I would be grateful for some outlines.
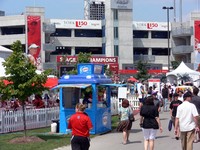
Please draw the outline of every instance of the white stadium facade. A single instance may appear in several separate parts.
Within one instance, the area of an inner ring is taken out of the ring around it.
[[[45,18],[45,8],[41,7],[26,7],[25,12],[19,15],[7,16],[2,10],[0,14],[0,45],[10,48],[11,44],[17,40],[20,40],[23,45],[24,52],[28,52],[27,47],[34,42],[41,47],[38,55],[41,59],[41,62],[43,69],[51,68],[58,72],[60,66],[65,71],[68,66],[72,68],[72,62],[76,62],[76,55],[81,52],[91,52],[92,54],[91,62],[109,64],[112,69],[117,73],[132,74],[131,70],[136,70],[136,65],[139,59],[148,63],[148,69],[151,70],[167,71],[168,67],[168,57],[170,57],[170,61],[183,61],[193,70],[196,62],[195,58],[197,45],[200,40],[198,36],[200,25],[200,13],[196,12],[191,12],[189,21],[185,22],[170,22],[169,27],[170,36],[169,41],[169,45],[170,53],[168,53],[168,22],[135,22],[133,19],[133,10],[132,8],[133,0],[109,0],[103,1],[97,4],[103,6],[97,6],[106,12],[103,12],[102,20],[93,20],[89,18],[99,18],[100,16],[93,15],[89,13],[90,17],[86,19],[82,20],[75,19],[71,20],[67,19],[61,19]],[[31,26],[37,24],[37,35],[35,38],[30,34]],[[67,56],[66,63],[62,63],[62,67],[60,62],[63,55]],[[93,9],[95,7],[91,6],[87,8]],[[94,0],[91,4],[95,4]]]

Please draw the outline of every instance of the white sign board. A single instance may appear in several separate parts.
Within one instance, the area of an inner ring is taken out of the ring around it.
[[[127,98],[127,87],[119,87],[118,90],[118,99],[121,98]]]
[[[52,19],[49,21],[53,24],[55,24],[56,28],[60,28],[75,29],[100,29],[102,28],[101,21],[102,20],[74,20],[58,19]]]
[[[168,25],[167,27],[167,22],[133,22],[133,30],[143,30],[147,31],[145,30],[160,31],[167,31]],[[169,24],[169,30],[171,30],[171,24]]]

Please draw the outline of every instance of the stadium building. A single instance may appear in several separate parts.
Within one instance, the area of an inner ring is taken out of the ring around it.
[[[118,73],[126,74],[135,72],[129,70],[135,70],[137,62],[140,60],[148,62],[148,69],[153,70],[157,70],[158,73],[168,69],[168,55],[170,56],[170,60],[184,61],[192,70],[198,62],[197,59],[197,49],[200,38],[197,34],[200,32],[199,25],[200,13],[191,12],[191,19],[187,22],[171,22],[169,26],[170,36],[170,53],[168,53],[168,29],[167,22],[137,22],[133,21],[133,17],[132,0],[105,0],[97,4],[104,6],[105,13],[102,20],[98,20],[98,16],[94,21],[90,15],[90,20],[86,19],[82,20],[57,19],[45,18],[45,8],[41,7],[27,7],[24,13],[19,15],[7,16],[5,12],[1,11],[0,15],[0,42],[2,46],[9,48],[12,43],[17,40],[21,41],[23,45],[24,51],[28,53],[28,46],[33,43],[39,45],[39,49],[37,55],[42,65],[43,69],[52,68],[57,71],[62,67],[60,74],[62,74],[69,69],[66,67],[72,67],[72,62],[76,62],[76,55],[80,52],[91,52],[93,55],[90,62],[109,64],[112,70]],[[61,62],[64,54],[67,58],[65,63]],[[92,14],[92,6],[90,5],[90,14]]]

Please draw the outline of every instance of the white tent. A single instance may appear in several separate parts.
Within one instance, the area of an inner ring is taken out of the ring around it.
[[[178,74],[182,75],[187,74],[191,77],[193,81],[194,81],[200,78],[200,72],[193,70],[186,66],[184,62],[181,62],[181,63],[176,69],[172,71],[167,73],[166,75],[168,80],[169,80],[170,83],[174,83],[173,79],[174,80],[177,78]]]
[[[0,52],[8,52],[12,53],[13,51],[7,48],[0,45]]]
[[[0,45],[0,57],[4,58],[5,59],[10,56],[13,51]]]
[[[5,73],[5,69],[2,64],[5,60],[4,59],[0,57],[0,77],[2,77],[6,76]]]

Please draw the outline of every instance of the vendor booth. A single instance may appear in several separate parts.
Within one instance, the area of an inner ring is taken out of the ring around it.
[[[93,128],[90,133],[93,134],[99,134],[107,132],[111,130],[111,119],[110,96],[110,88],[109,84],[112,82],[111,79],[104,75],[104,66],[99,64],[78,64],[78,75],[64,75],[58,80],[59,85],[55,88],[59,88],[60,102],[60,116],[59,133],[67,133],[72,131],[67,129],[68,124],[67,121],[71,115],[75,113],[75,105],[78,103],[82,103],[86,98],[90,98],[91,102],[86,103],[87,105],[86,112],[89,116],[93,124]]]
[[[200,78],[200,72],[193,70],[186,66],[184,62],[181,62],[181,63],[176,69],[172,71],[167,73],[166,76],[167,76],[167,80],[171,83],[175,83],[178,84],[180,83],[177,83],[181,81],[177,81],[177,76],[180,75],[188,74],[190,78],[191,78],[194,85],[198,87],[200,84],[199,82],[194,82]]]

